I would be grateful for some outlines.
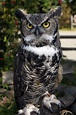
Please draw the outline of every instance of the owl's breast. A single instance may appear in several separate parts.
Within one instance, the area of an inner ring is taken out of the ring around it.
[[[27,50],[27,51],[36,55],[38,55],[38,57],[42,57],[43,55],[47,58],[50,57],[50,61],[54,55],[58,52],[58,50],[55,46],[51,45],[52,46],[47,45],[42,47],[30,46],[25,46],[21,47],[25,50]]]
[[[53,61],[56,60],[55,57],[55,56],[58,52],[58,50],[56,48],[47,46],[42,48],[36,48],[34,49],[33,47],[29,46],[28,47],[24,47],[20,49],[16,56],[17,69],[15,70],[17,70],[16,75],[18,71],[18,79],[19,77],[21,81],[20,82],[20,86],[22,93],[23,98],[26,98],[26,103],[30,102],[34,101],[32,102],[38,101],[37,98],[38,96],[38,98],[42,95],[47,91],[52,92],[54,88],[55,84],[55,79],[57,76],[58,66],[56,62],[54,65]],[[45,49],[44,51],[42,50]],[[37,99],[35,100],[32,99]]]
[[[50,47],[50,46],[39,47],[25,46],[23,48],[24,52],[25,50],[24,56],[25,54],[25,61],[23,67],[22,72],[23,70],[26,71],[27,77],[25,78],[30,80],[29,81],[31,80],[32,82],[32,86],[36,80],[38,84],[39,82],[44,84],[46,87],[49,83],[53,82],[52,80],[54,79],[51,79],[56,77],[54,77],[55,75],[54,76],[55,71],[57,74],[57,68],[55,68],[57,66],[58,68],[57,62],[55,66],[55,63],[52,61],[56,60],[55,57],[57,58],[56,55],[58,53],[58,49],[53,46]],[[55,67],[53,67],[54,65]]]

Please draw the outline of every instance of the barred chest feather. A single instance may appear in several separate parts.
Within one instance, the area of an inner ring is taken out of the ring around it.
[[[51,92],[52,91],[55,84],[55,80],[57,77],[58,73],[59,61],[60,57],[58,56],[60,56],[60,52],[59,51],[56,47],[52,46],[51,47],[49,46],[40,47],[36,48],[38,47],[26,46],[22,46],[18,53],[17,52],[16,58],[19,58],[19,66],[18,64],[19,71],[18,71],[20,76],[23,76],[21,77],[22,81],[22,84],[25,84],[22,86],[21,85],[22,90],[26,92],[31,92],[30,95],[31,96],[35,97],[37,94],[39,98],[39,94],[40,95],[46,92],[47,91]],[[26,87],[24,88],[23,86],[24,86]]]

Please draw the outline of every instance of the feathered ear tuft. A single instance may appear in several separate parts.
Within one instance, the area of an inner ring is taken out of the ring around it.
[[[61,15],[62,7],[60,5],[55,11],[55,15],[59,17]]]
[[[51,13],[50,17],[59,17],[61,15],[62,7],[60,6],[56,8],[51,10],[50,13]]]
[[[26,17],[25,13],[26,15],[26,12],[25,11],[21,9],[17,9],[15,13],[16,17],[21,20],[21,19],[25,19]]]

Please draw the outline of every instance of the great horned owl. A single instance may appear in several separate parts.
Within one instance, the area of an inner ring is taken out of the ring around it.
[[[59,38],[58,27],[58,17],[60,16],[61,12],[61,7],[59,7],[54,10],[51,10],[51,11],[47,13],[33,14],[25,14],[23,10],[17,10],[16,13],[17,18],[20,19],[21,23],[21,28],[22,38],[22,42],[21,46],[18,51],[15,58],[14,78],[14,90],[15,98],[18,109],[22,109],[23,108],[28,104],[32,104],[36,106],[38,106],[40,102],[41,97],[47,94],[48,91],[48,94],[52,94],[57,84],[59,77],[59,72],[58,74],[60,62],[62,56],[62,52]]]

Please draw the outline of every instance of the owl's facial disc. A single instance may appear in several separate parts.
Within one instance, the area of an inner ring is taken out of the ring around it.
[[[24,35],[24,37],[23,38],[26,44],[28,45],[40,47],[51,44],[54,39],[54,35],[53,34],[56,27],[56,25],[54,19],[48,19],[50,20],[43,21],[39,24],[37,25],[34,21],[34,25],[32,20],[30,23],[29,19],[27,23],[25,19],[22,23],[22,28],[23,26],[22,31]]]
[[[51,45],[53,41],[57,35],[57,33],[54,35],[42,34],[39,39],[36,39],[36,36],[33,34],[28,36],[24,38],[24,41],[28,44],[26,45],[30,46],[43,47],[44,46]]]
[[[56,29],[57,25],[55,19],[53,18],[49,18],[48,14],[44,13],[46,14],[27,14],[26,16],[26,20],[25,18],[22,22],[21,28],[22,27],[21,29],[23,36],[24,34],[23,38],[24,42],[25,40],[25,45],[33,46],[40,47],[48,45],[52,45],[51,44],[54,39],[55,34],[54,33]]]
[[[50,41],[51,44],[51,41],[55,38],[53,37],[54,33],[58,32],[57,31],[57,25],[58,27],[57,17],[59,17],[61,13],[61,7],[59,7],[55,9],[50,10],[48,13],[41,14],[43,13],[37,14],[26,14],[24,10],[20,9],[17,10],[15,14],[17,18],[21,21],[21,30],[23,38],[24,41],[28,43],[25,44],[31,45],[35,44],[34,42],[36,42],[36,46],[38,42],[38,45],[42,40],[42,44],[44,44],[45,41],[45,45],[49,44]],[[51,39],[49,40],[49,38],[53,38]],[[46,37],[47,36],[49,37]]]

